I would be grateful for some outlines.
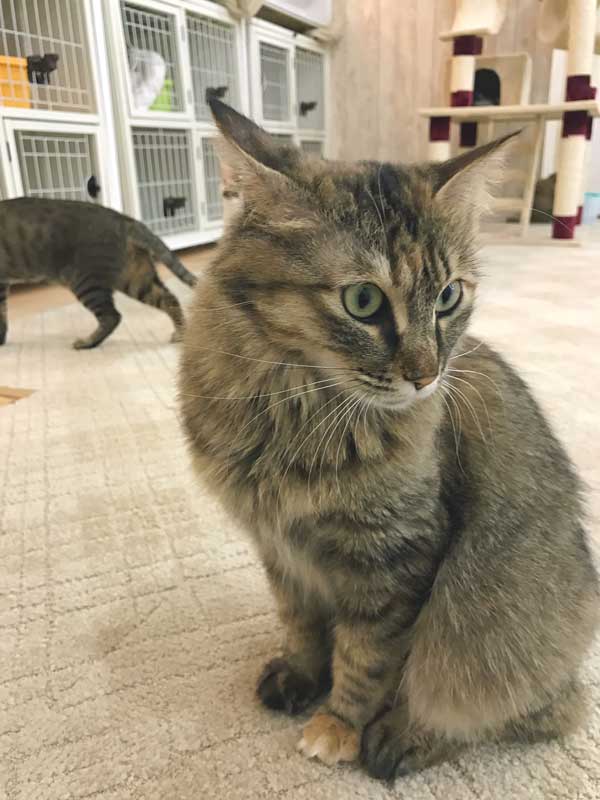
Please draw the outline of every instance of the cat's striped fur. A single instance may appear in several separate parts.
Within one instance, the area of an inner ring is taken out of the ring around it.
[[[6,300],[10,284],[41,282],[60,283],[70,288],[83,305],[97,317],[98,326],[92,334],[75,342],[74,347],[78,349],[98,346],[118,326],[121,316],[113,304],[113,292],[117,290],[167,313],[175,325],[174,339],[180,338],[184,321],[179,301],[162,283],[156,271],[154,261],[160,261],[189,286],[195,285],[196,279],[158,237],[140,222],[105,207],[85,202],[36,198],[20,198],[0,202],[0,344],[4,343],[7,333]]]
[[[494,350],[465,336],[478,278],[473,226],[483,200],[486,179],[504,145],[499,141],[446,164],[412,168],[372,163],[345,165],[308,159],[294,149],[279,149],[264,132],[216,100],[212,107],[227,142],[225,151],[241,188],[242,202],[213,263],[197,290],[180,370],[181,407],[195,467],[235,517],[249,530],[266,569],[287,633],[284,653],[266,666],[257,690],[266,706],[295,714],[328,691],[322,705],[305,728],[300,749],[329,763],[361,757],[371,775],[389,778],[452,756],[468,743],[489,736],[532,739],[563,734],[579,722],[584,707],[576,672],[597,626],[598,585],[583,529],[579,482],[568,458],[522,380]],[[351,317],[342,303],[344,287],[367,281],[378,285],[387,298],[383,313],[367,324]],[[463,299],[452,314],[435,317],[436,298],[450,279],[462,282]],[[441,376],[424,389],[424,376]]]

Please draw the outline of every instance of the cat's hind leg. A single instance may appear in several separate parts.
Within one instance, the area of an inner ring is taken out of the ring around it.
[[[175,295],[171,293],[154,272],[152,280],[140,283],[132,283],[124,287],[124,291],[132,297],[148,305],[158,309],[166,313],[171,319],[175,328],[171,341],[180,341],[182,337],[184,325],[184,316],[179,302]]]
[[[7,319],[7,304],[8,286],[4,284],[0,284],[0,345],[4,344],[6,340],[8,326]]]
[[[457,757],[466,746],[464,742],[455,741],[424,730],[410,721],[406,704],[400,700],[399,704],[385,710],[372,721],[364,730],[361,745],[361,760],[370,776],[379,779],[389,781],[407,774]]]
[[[95,331],[87,337],[78,339],[72,344],[75,349],[88,349],[96,347],[108,337],[118,325],[121,319],[121,315],[114,306],[112,291],[105,287],[100,287],[96,284],[84,281],[71,286],[72,290],[79,300],[97,319],[98,325]]]
[[[589,711],[586,695],[584,688],[577,678],[574,678],[565,685],[560,693],[542,708],[508,723],[502,733],[500,738],[530,743],[560,738],[574,731],[584,723]]]

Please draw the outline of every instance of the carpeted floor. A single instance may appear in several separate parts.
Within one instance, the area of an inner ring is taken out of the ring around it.
[[[36,390],[31,396],[0,408],[0,798],[11,800],[66,800],[72,798],[167,800],[332,800],[336,798],[435,800],[589,800],[600,797],[600,710],[596,710],[586,729],[564,742],[530,747],[482,747],[457,762],[399,781],[394,789],[372,782],[354,768],[331,769],[303,759],[295,750],[300,722],[267,713],[254,698],[254,682],[263,662],[278,649],[278,625],[261,571],[245,540],[215,503],[193,484],[176,417],[173,386],[178,346],[167,344],[171,326],[161,315],[126,298],[118,300],[125,320],[104,347],[89,353],[71,351],[70,340],[91,329],[92,318],[76,304],[15,320],[0,354],[0,384]],[[591,487],[591,530],[600,545],[600,419],[598,413],[600,250],[496,247],[487,250],[488,276],[476,327],[524,369]],[[599,703],[600,646],[590,657],[584,676]]]

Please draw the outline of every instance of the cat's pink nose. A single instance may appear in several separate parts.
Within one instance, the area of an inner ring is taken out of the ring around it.
[[[414,385],[417,390],[421,390],[435,381],[438,375],[432,375],[430,376],[423,376],[418,379],[413,381]]]

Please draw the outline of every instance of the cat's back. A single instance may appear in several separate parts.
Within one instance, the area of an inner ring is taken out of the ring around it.
[[[28,231],[44,236],[49,236],[58,231],[68,231],[72,238],[77,238],[82,229],[88,234],[95,229],[102,233],[112,227],[116,228],[127,218],[110,208],[84,201],[29,197],[20,197],[0,202],[0,232],[4,235],[25,235]]]
[[[59,271],[66,265],[78,260],[76,256],[82,249],[91,252],[114,247],[116,242],[124,241],[128,219],[114,210],[88,202],[45,198],[21,197],[0,202],[0,277],[10,282],[57,277]]]

